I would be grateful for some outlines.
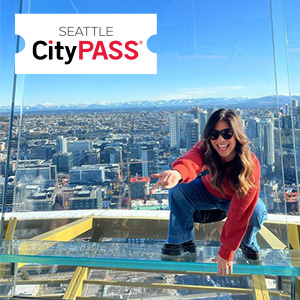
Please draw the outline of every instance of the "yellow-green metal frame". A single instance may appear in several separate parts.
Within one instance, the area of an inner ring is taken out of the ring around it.
[[[8,222],[8,223],[4,239],[8,242],[8,241],[13,239],[16,227],[17,222],[17,218],[13,217],[11,217]],[[6,269],[8,265],[7,263],[0,263],[0,278],[4,278],[6,274]],[[5,253],[8,254],[8,243],[6,243],[6,246]]]
[[[24,255],[28,254],[31,255],[37,254],[47,249],[52,246],[58,242],[63,241],[69,241],[77,237],[91,229],[93,225],[93,220],[92,216],[87,218],[83,218],[68,224],[55,229],[40,235],[33,238],[28,241],[23,242],[19,247],[19,254]],[[41,244],[36,252],[32,252],[32,248],[31,248],[29,243],[33,241],[49,241],[50,243]],[[27,264],[25,263],[18,264],[18,268],[19,268]],[[28,249],[30,249],[30,253],[28,253]]]
[[[254,295],[256,300],[270,300],[270,298],[266,283],[265,276],[261,275],[254,275],[252,276],[254,291]]]
[[[62,299],[86,299],[90,298],[81,296],[84,284],[92,284],[137,286],[147,288],[174,289],[180,289],[206,291],[211,292],[211,287],[203,286],[196,286],[156,283],[149,284],[145,283],[136,283],[122,282],[103,280],[87,280],[88,272],[88,268],[82,267],[77,267],[71,281],[60,280],[64,283],[69,283],[68,288]],[[48,241],[51,243],[46,243],[45,249],[60,241],[69,241],[81,235],[90,230],[106,230],[110,231],[114,229],[100,228],[93,228],[94,221],[95,217],[86,217],[88,218],[79,219],[70,223],[30,239],[30,241]],[[253,289],[246,289],[213,287],[213,291],[233,293],[254,293],[257,300],[269,300],[271,295],[276,295],[282,297],[289,298],[289,295],[283,294],[278,291],[268,291],[264,275],[253,275]],[[265,242],[273,249],[283,249],[287,246],[264,225],[259,233]],[[293,249],[300,249],[299,234],[299,224],[295,223],[288,224],[289,240],[290,244]],[[11,232],[14,232],[16,225],[15,221],[9,221],[6,234],[7,238],[11,238]],[[158,227],[162,226],[164,229],[166,220],[162,219],[151,218],[149,223],[157,222]],[[25,241],[20,247],[20,254],[34,254],[32,252],[28,253],[28,246]],[[296,299],[300,300],[299,292],[300,288],[299,277],[296,280]],[[144,222],[150,218],[131,218],[132,220],[140,220]],[[191,274],[195,274],[198,272],[187,272],[182,273]],[[123,221],[131,220],[130,218],[123,218]],[[294,259],[297,265],[299,257]],[[19,264],[18,267],[24,266],[26,264]],[[35,281],[35,283],[39,282],[42,284],[43,281]],[[98,222],[102,218],[96,218]],[[104,298],[92,298],[95,299],[106,299]],[[104,236],[108,233],[104,231]],[[138,233],[141,230],[137,228]],[[239,276],[237,273],[233,276]],[[105,220],[111,218],[104,218]],[[115,220],[121,218],[115,218]],[[129,271],[125,269],[123,271]],[[23,284],[19,282],[17,284]]]
[[[289,242],[292,249],[296,250],[300,249],[300,236],[299,225],[294,223],[289,223],[288,226],[289,238]]]
[[[86,267],[77,267],[77,269],[76,269],[69,285],[63,297],[63,299],[75,300],[76,298],[82,294],[84,280],[86,280],[88,276],[88,268]]]

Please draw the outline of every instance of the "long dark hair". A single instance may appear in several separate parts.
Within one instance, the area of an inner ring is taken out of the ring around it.
[[[228,109],[219,109],[212,114],[206,124],[203,133],[202,140],[204,141],[206,148],[204,155],[204,161],[211,175],[211,185],[222,193],[221,184],[226,171],[222,163],[221,157],[213,147],[210,140],[211,138],[212,132],[215,128],[217,122],[221,120],[227,122],[229,126],[232,130],[233,134],[236,139],[236,155],[233,162],[233,166],[228,178],[232,187],[238,196],[239,197],[244,197],[248,192],[250,188],[254,185],[251,177],[252,165],[252,157],[249,145],[249,140],[242,127],[240,118],[239,117],[234,110]]]

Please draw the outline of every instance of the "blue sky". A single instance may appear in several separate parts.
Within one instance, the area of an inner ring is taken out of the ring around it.
[[[255,0],[251,1],[229,0],[175,0],[127,1],[111,0],[107,1],[91,0],[31,0],[30,13],[156,13],[158,20],[157,28],[158,34],[147,41],[149,49],[158,54],[158,74],[154,75],[26,75],[25,94],[25,105],[44,103],[84,103],[128,101],[216,97],[255,97],[275,94],[274,72],[271,23],[269,1]],[[1,43],[0,54],[0,105],[9,105],[11,101],[11,93],[14,64],[14,58],[16,38],[14,34],[14,15],[18,9],[18,1],[14,0],[8,1],[1,1],[0,14]],[[300,58],[300,5],[298,0],[288,0],[285,5],[290,73],[291,94],[300,94]],[[288,94],[288,88],[282,26],[282,12],[281,1],[273,1],[276,60],[279,94]],[[28,0],[24,0],[24,14],[28,8]],[[21,84],[17,88],[21,91]]]

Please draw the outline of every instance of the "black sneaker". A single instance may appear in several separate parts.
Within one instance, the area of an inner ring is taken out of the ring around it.
[[[195,262],[197,258],[197,249],[195,243],[192,241],[188,241],[190,242],[186,242],[179,245],[169,244],[164,244],[163,248],[161,250],[161,260],[166,261],[180,261],[191,262]]]
[[[252,249],[249,247],[241,243],[239,247],[242,251],[243,254],[246,259],[253,260],[259,260],[260,258],[260,252],[257,252]]]

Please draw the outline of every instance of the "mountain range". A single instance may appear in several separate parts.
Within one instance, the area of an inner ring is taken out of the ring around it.
[[[93,110],[102,111],[112,110],[141,109],[176,109],[189,108],[198,106],[201,108],[217,107],[218,108],[222,107],[227,108],[257,108],[268,109],[277,108],[277,102],[278,100],[279,107],[283,107],[293,99],[300,101],[300,95],[290,96],[292,97],[280,95],[277,100],[277,96],[269,96],[254,98],[227,98],[223,97],[219,98],[209,98],[187,99],[177,99],[169,100],[151,101],[147,100],[141,101],[132,101],[108,103],[102,102],[90,104],[58,104],[44,103],[33,105],[26,105],[23,109],[25,113],[40,112],[50,113],[52,111],[70,111],[85,110],[83,111]],[[0,114],[5,114],[10,112],[10,106],[0,106]],[[19,112],[20,111],[20,107],[16,106],[14,111]]]

